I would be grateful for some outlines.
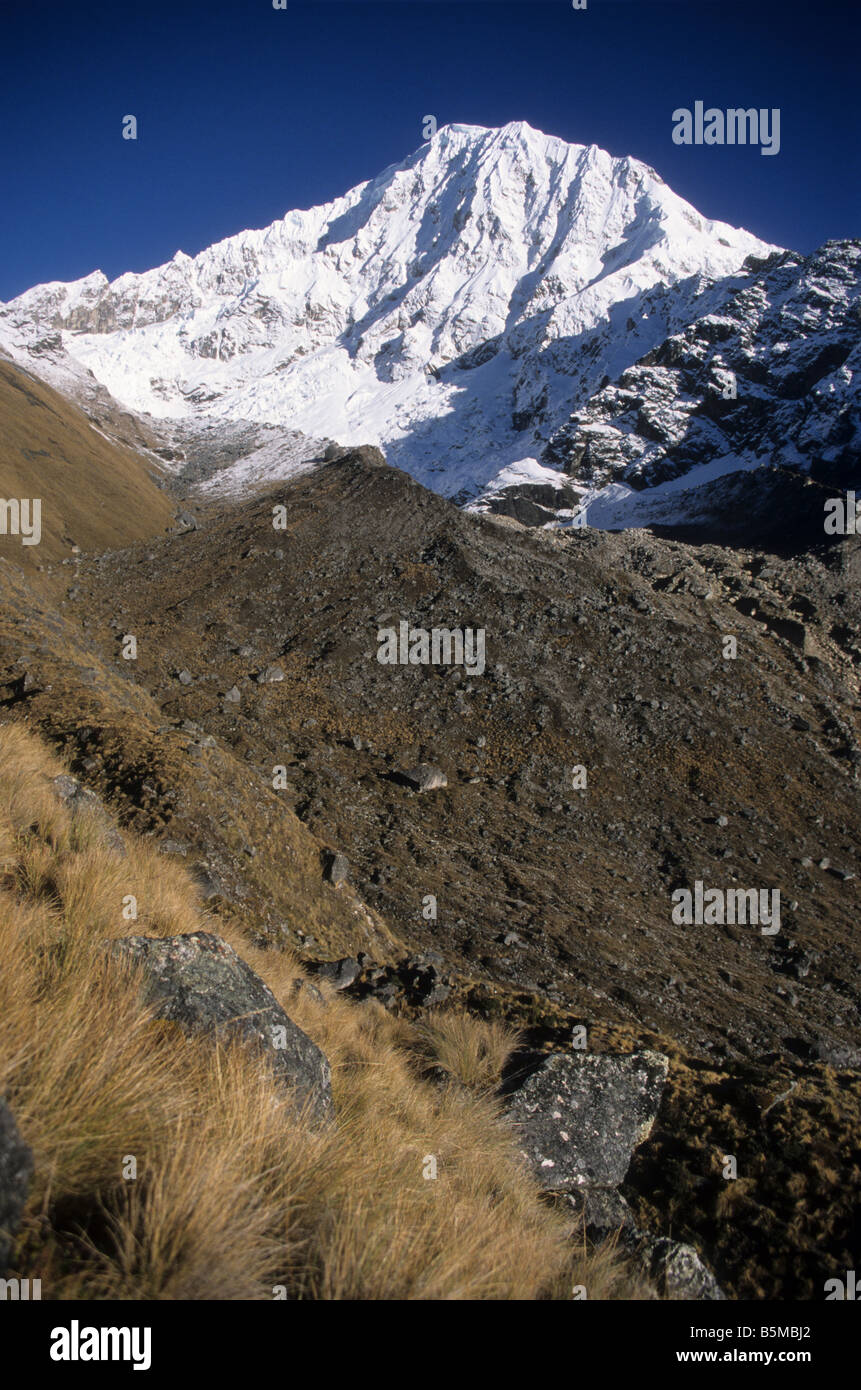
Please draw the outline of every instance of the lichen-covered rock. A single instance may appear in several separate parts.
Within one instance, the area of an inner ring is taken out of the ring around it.
[[[666,1298],[678,1300],[717,1301],[725,1300],[726,1296],[694,1247],[668,1238],[645,1238],[641,1240],[639,1253],[643,1259],[652,1278]]]
[[[325,1055],[285,1013],[268,987],[223,939],[210,933],[197,932],[170,938],[130,937],[109,942],[110,955],[143,967],[147,1001],[155,1005],[157,1017],[180,1024],[191,1032],[209,1032],[226,1038],[237,1037],[259,1047],[280,1080],[310,1102],[313,1112],[322,1120],[333,1116],[330,1069]]]
[[[26,1201],[33,1168],[32,1152],[21,1137],[14,1117],[5,1100],[0,1097],[0,1278],[5,1275],[12,1245]]]
[[[554,1054],[542,1059],[535,1068],[508,1081],[504,1089],[509,1097],[509,1115],[518,1133],[523,1154],[546,1190],[591,1184],[614,1186],[623,1180],[634,1149],[648,1136],[658,1111],[668,1066],[667,1057],[654,1052],[645,1051],[628,1055],[590,1054],[586,1053]]]

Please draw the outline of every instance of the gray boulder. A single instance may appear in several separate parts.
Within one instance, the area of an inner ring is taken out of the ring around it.
[[[336,887],[347,879],[349,871],[349,862],[346,856],[338,852],[328,852],[324,858],[324,879]]]
[[[33,1167],[32,1153],[21,1137],[14,1117],[5,1100],[0,1097],[0,1277],[5,1276],[13,1242],[27,1198]]]
[[[438,766],[422,763],[402,774],[405,780],[419,792],[427,791],[447,786],[447,776]]]
[[[509,1115],[519,1135],[522,1152],[546,1191],[586,1185],[615,1186],[623,1180],[634,1149],[648,1137],[658,1111],[668,1068],[668,1058],[655,1052],[645,1051],[628,1055],[574,1053],[554,1054],[542,1059],[536,1068],[507,1082],[504,1088],[509,1097]]]
[[[283,670],[279,665],[269,665],[257,676],[257,684],[264,684],[282,682],[285,678]]]
[[[643,1237],[639,1243],[639,1253],[658,1289],[667,1299],[698,1301],[724,1301],[726,1296],[694,1247],[665,1237],[657,1238]]]
[[[109,942],[110,955],[143,967],[147,1001],[155,1005],[157,1018],[179,1023],[190,1032],[203,1032],[226,1038],[239,1038],[261,1049],[278,1079],[310,1102],[314,1114],[321,1120],[333,1117],[330,1069],[325,1055],[286,1014],[266,985],[223,939],[210,933],[197,932],[170,938],[129,937]]]
[[[330,982],[337,991],[347,988],[353,984],[361,973],[362,968],[358,960],[352,957],[348,957],[333,961],[321,962],[317,965],[315,972],[318,978]]]

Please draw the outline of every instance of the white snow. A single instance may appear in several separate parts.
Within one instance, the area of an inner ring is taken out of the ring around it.
[[[68,382],[86,368],[127,408],[162,419],[239,420],[273,424],[347,444],[379,443],[388,459],[440,493],[473,497],[505,476],[546,481],[557,476],[534,460],[549,434],[595,391],[604,376],[612,378],[690,319],[692,300],[712,278],[734,274],[747,256],[773,250],[748,233],[702,217],[644,164],[589,146],[568,144],[519,122],[497,129],[459,125],[445,126],[413,155],[327,205],[289,213],[266,229],[242,232],[191,258],[180,252],[166,265],[108,283],[100,271],[69,285],[40,285],[0,309],[0,346]],[[248,462],[247,474],[224,470],[211,485],[231,489],[280,466],[274,453]],[[29,347],[60,322],[65,354],[29,356]]]

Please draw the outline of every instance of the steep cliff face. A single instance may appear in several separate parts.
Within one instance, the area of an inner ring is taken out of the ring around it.
[[[544,463],[563,468],[581,488],[584,502],[594,499],[596,524],[629,524],[668,517],[687,520],[702,508],[692,491],[727,474],[766,466],[800,470],[802,474],[837,487],[849,486],[861,476],[861,406],[857,385],[861,359],[861,241],[830,242],[809,258],[787,253],[772,256],[760,270],[753,270],[711,310],[666,340],[596,394],[553,435],[544,453]]]

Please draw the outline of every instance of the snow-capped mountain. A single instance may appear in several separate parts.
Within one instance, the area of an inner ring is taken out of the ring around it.
[[[538,462],[551,438],[605,385],[703,314],[717,283],[722,297],[749,257],[766,258],[775,250],[746,232],[703,218],[642,162],[563,142],[517,122],[499,129],[448,125],[406,160],[321,208],[293,212],[264,230],[242,232],[191,258],[180,251],[168,265],[108,282],[100,271],[72,284],[42,284],[0,308],[0,346],[44,373],[72,378],[86,368],[124,407],[166,420],[193,419],[209,426],[243,420],[351,443],[379,443],[389,460],[437,491],[467,502],[495,482],[533,478],[548,470]],[[272,477],[278,475],[277,449],[270,449]]]
[[[716,285],[701,298],[704,312],[596,393],[553,434],[532,470],[507,470],[482,504],[539,522],[587,511],[589,524],[608,527],[704,521],[720,512],[730,492],[712,485],[728,475],[765,469],[790,469],[836,489],[856,487],[861,474],[861,240],[831,241],[807,258],[791,252],[775,253],[766,263]]]

